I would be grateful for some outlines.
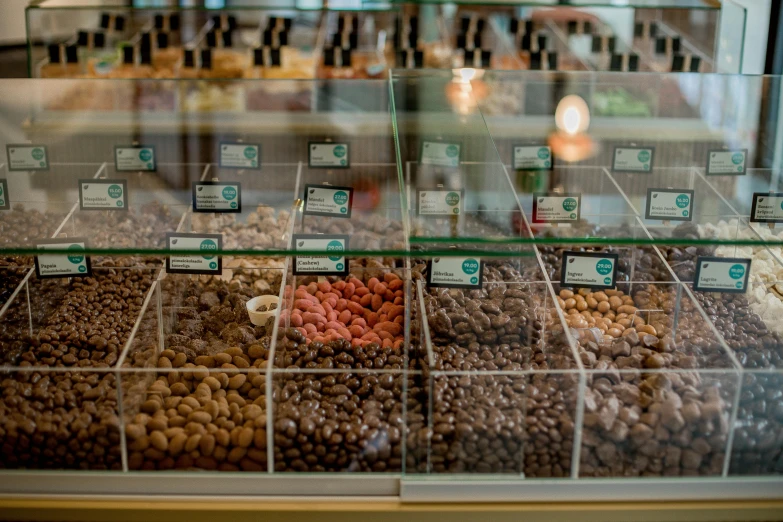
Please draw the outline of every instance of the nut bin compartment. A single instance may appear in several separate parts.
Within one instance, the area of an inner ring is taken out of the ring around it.
[[[92,276],[66,279],[40,279],[33,273],[26,279],[0,318],[1,340],[4,365],[2,384],[2,451],[0,468],[122,470],[120,403],[117,384],[119,377],[113,369],[119,362],[123,350],[131,340],[133,329],[145,307],[157,273],[155,268],[112,268],[112,264],[125,264],[121,258],[106,263],[95,262]]]
[[[251,323],[244,303],[254,296],[281,292],[283,269],[238,268],[230,271],[230,276],[198,276],[167,274],[158,281],[158,304],[147,309],[125,360],[126,371],[122,373],[124,417],[129,470],[194,469],[267,472],[267,386],[266,381],[274,318],[257,327]],[[264,281],[268,287],[260,292],[256,281]]]
[[[573,465],[581,366],[572,347],[572,340],[554,303],[551,291],[534,257],[522,256],[510,259],[490,257],[484,258],[484,278],[481,290],[449,288],[428,288],[423,280],[416,283],[421,296],[421,316],[427,352],[422,357],[423,376],[422,385],[429,404],[422,423],[420,417],[412,419],[411,436],[420,456],[415,470],[420,473],[441,474],[480,473],[487,474],[510,473],[526,477],[569,477],[577,469]],[[420,449],[425,443],[428,449],[425,456]]]
[[[595,320],[632,321],[626,329],[610,329],[604,334],[594,328],[576,330],[578,347],[587,374],[580,476],[604,476],[719,475],[723,473],[732,419],[740,377],[732,354],[687,289],[680,283],[634,283],[631,290],[621,283],[617,289],[600,292],[579,291],[585,298],[609,304],[611,308]],[[628,294],[634,297],[615,308],[610,301],[627,299]],[[634,312],[629,315],[618,313],[621,305]],[[560,298],[571,291],[562,289]],[[699,438],[699,450],[692,445]]]

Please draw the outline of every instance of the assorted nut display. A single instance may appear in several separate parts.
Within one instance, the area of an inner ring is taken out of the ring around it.
[[[759,296],[688,292],[672,278],[691,279],[697,255],[730,253],[709,247],[628,248],[621,251],[618,286],[611,290],[570,289],[557,284],[564,247],[540,246],[541,259],[556,291],[553,295],[535,257],[485,261],[482,289],[427,288],[422,263],[406,274],[400,259],[363,258],[350,263],[350,277],[292,276],[280,302],[262,309],[279,312],[264,325],[252,325],[245,305],[253,296],[280,295],[286,260],[266,257],[226,258],[222,276],[158,276],[159,261],[136,258],[95,259],[93,277],[31,281],[22,291],[31,297],[14,301],[0,324],[3,361],[32,371],[6,371],[0,383],[0,468],[122,469],[121,438],[126,442],[129,470],[198,470],[276,472],[397,472],[420,473],[511,473],[533,478],[584,477],[721,475],[731,432],[734,428],[730,474],[783,473],[783,397],[780,374],[783,344],[774,322],[756,313]],[[228,248],[269,248],[287,233],[290,215],[260,205],[246,220],[193,216],[194,230],[223,230]],[[144,213],[118,216],[108,228],[79,215],[77,225],[95,227],[99,244],[122,245],[160,236],[158,227],[175,219],[166,207],[153,203]],[[358,249],[403,248],[404,234],[397,221],[381,218],[370,220],[313,220],[304,231],[349,234]],[[759,263],[754,280],[771,294],[779,269],[766,249],[746,253]],[[8,296],[28,270],[24,260],[8,257],[0,262],[9,275],[3,282]],[[683,224],[673,232],[686,240],[700,237],[698,227]],[[160,312],[155,304],[141,313],[148,292],[159,292]],[[120,373],[112,372],[137,325]],[[421,284],[424,309],[405,300],[416,295]],[[494,224],[474,221],[471,225],[488,233]],[[737,423],[730,426],[732,408],[738,395]],[[733,357],[748,371],[743,376],[734,370]],[[575,424],[582,397],[583,425]],[[575,444],[581,444],[579,462],[574,462]]]

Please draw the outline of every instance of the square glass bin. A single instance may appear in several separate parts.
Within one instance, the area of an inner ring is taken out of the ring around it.
[[[742,377],[742,386],[739,397],[739,405],[735,424],[729,475],[783,475],[783,409],[783,372],[779,369],[775,370],[746,370]]]
[[[411,392],[409,419],[408,473],[458,473],[511,474],[528,477],[568,477],[572,475],[576,410],[580,381],[578,362],[562,317],[557,312],[548,283],[529,278],[530,269],[519,271],[510,260],[485,259],[483,291],[438,288],[426,289],[423,280],[416,284],[419,302],[414,319],[414,333],[420,324],[419,336],[412,336],[412,350],[417,344],[426,348],[415,352],[423,374]],[[413,396],[428,404],[426,409],[414,410]]]
[[[734,357],[699,305],[681,283],[634,283],[632,289],[623,292],[633,296],[626,310],[617,305],[617,312],[636,311],[623,319],[613,308],[595,318],[596,323],[606,319],[619,323],[632,317],[629,328],[603,331],[582,327],[572,331],[577,340],[577,348],[587,376],[579,476],[655,476],[722,475],[740,376]],[[625,285],[619,284],[617,291],[593,292],[583,291],[585,300],[614,300]]]
[[[273,469],[277,472],[297,471],[312,472],[344,471],[357,472],[402,472],[406,436],[404,416],[405,395],[409,378],[408,347],[410,340],[410,271],[406,268],[389,268],[382,265],[402,265],[403,261],[385,258],[372,265],[361,259],[350,259],[350,276],[317,276],[287,274],[273,354],[272,383]],[[292,270],[294,260],[290,258],[288,270]]]
[[[272,389],[273,463],[275,472],[315,472],[401,473],[403,469],[406,439],[405,402],[407,371],[403,370],[272,369]]]
[[[204,470],[265,472],[267,468],[267,373],[275,319],[249,317],[248,302],[253,297],[269,296],[274,303],[279,299],[283,277],[283,269],[235,268],[220,276],[166,274],[157,283],[157,294],[138,324],[136,334],[122,363],[124,430],[128,451],[128,469],[135,470],[200,469]],[[263,290],[257,284],[263,280]]]
[[[113,367],[121,364],[122,355],[132,341],[133,329],[148,306],[157,270],[137,268],[106,268],[93,264],[93,278],[51,279],[39,280],[33,271],[25,280],[0,317],[0,340],[3,362],[1,438],[0,468],[107,470],[122,470],[121,429],[121,409],[118,388],[119,377]],[[96,288],[87,288],[93,280]]]
[[[200,182],[231,183],[239,183],[241,187],[241,199],[237,200],[240,212],[232,213],[217,213],[205,211],[193,211],[191,202],[188,214],[181,224],[180,232],[220,233],[223,237],[223,249],[227,252],[235,250],[283,250],[288,246],[294,220],[292,212],[295,204],[299,165],[295,163],[262,165],[261,169],[237,169],[223,168],[211,163],[201,174]],[[265,267],[263,261],[268,257],[245,257],[255,267]],[[189,186],[187,198],[192,201],[192,190]],[[224,259],[224,266],[228,263]]]
[[[181,361],[167,349],[162,352],[160,361],[166,360],[173,366],[168,369],[154,368],[119,373],[123,388],[123,434],[127,449],[127,464],[130,471],[188,470],[266,472],[268,468],[267,445],[267,359],[255,357],[262,354],[261,345],[248,351],[235,346],[213,356],[215,367],[196,366],[190,363],[180,366]]]
[[[41,470],[64,469],[90,471],[123,470],[121,439],[120,409],[117,389],[118,375],[106,369],[26,368],[5,367],[0,374],[1,396],[0,407],[0,468]]]

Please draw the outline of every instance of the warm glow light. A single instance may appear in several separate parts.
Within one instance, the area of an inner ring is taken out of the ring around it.
[[[589,127],[590,119],[589,110],[584,100],[580,97],[576,95],[569,95],[562,99],[558,104],[555,115],[555,122],[558,129],[570,135],[575,135],[584,132]]]

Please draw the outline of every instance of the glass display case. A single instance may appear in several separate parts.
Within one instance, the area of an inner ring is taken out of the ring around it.
[[[36,0],[26,10],[30,77],[52,78],[77,77],[96,78],[343,78],[362,79],[387,77],[389,69],[474,68],[512,70],[668,72],[742,72],[747,9],[733,0],[722,2],[631,1],[620,4],[608,1],[572,2],[565,6],[546,1],[484,3],[427,1],[356,4],[331,3],[327,7],[304,4],[235,4],[223,9],[193,8],[127,7],[125,2],[104,2],[102,6],[55,0]]]
[[[380,80],[197,80],[167,80],[4,80],[0,109],[6,153],[0,177],[0,344],[3,362],[0,407],[0,476],[6,493],[270,495],[394,495],[405,501],[517,501],[556,496],[561,500],[780,498],[783,464],[780,320],[783,271],[779,174],[757,149],[758,101],[779,77],[485,71],[468,69],[422,72],[401,69]],[[623,90],[634,98],[632,110],[607,109],[607,95]],[[213,89],[234,101],[212,106],[187,101]]]

